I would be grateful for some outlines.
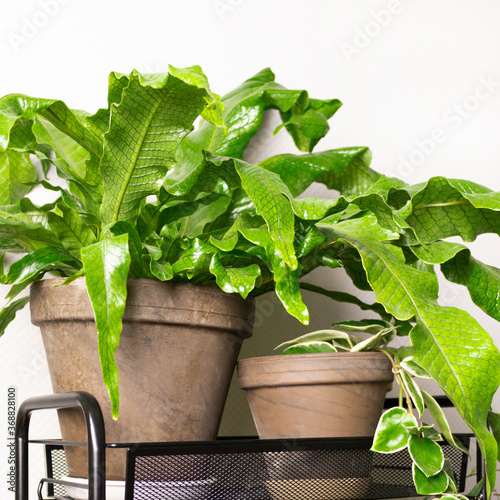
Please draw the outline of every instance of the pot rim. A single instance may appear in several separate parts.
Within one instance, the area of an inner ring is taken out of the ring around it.
[[[264,356],[240,360],[237,365],[239,385],[244,391],[262,387],[296,386],[305,385],[321,385],[335,383],[343,384],[365,382],[388,383],[392,382],[394,377],[391,364],[388,358],[382,352],[338,353],[319,353]]]
[[[255,301],[254,297],[248,297],[244,299],[237,293],[227,293],[216,285],[202,285],[189,282],[179,281],[164,281],[152,278],[143,278],[127,277],[127,283],[141,284],[145,285],[148,284],[151,286],[159,286],[186,287],[198,290],[202,292],[213,292],[221,294],[223,296],[233,296],[245,301],[254,303]],[[63,277],[55,277],[53,278],[46,278],[33,282],[30,286],[31,289],[60,286],[68,279]],[[85,280],[85,276],[80,276],[66,285],[63,286],[69,286]]]
[[[145,278],[127,278],[127,301],[121,324],[132,323],[158,323],[183,325],[193,327],[210,328],[231,333],[242,339],[249,338],[252,334],[255,305],[254,298],[244,299],[238,294],[227,293],[215,286],[193,284],[188,282],[171,282]],[[61,287],[66,278],[49,278],[31,284],[30,297],[31,322],[39,327],[44,323],[55,321],[95,322],[95,315],[88,296],[85,277],[80,277]]]
[[[286,362],[306,360],[308,361],[312,360],[323,361],[337,358],[342,359],[352,358],[365,359],[386,359],[389,361],[386,355],[379,351],[365,351],[361,352],[338,352],[316,353],[290,354],[278,354],[245,358],[238,361],[238,364],[243,366],[248,365],[254,365],[276,363],[284,363]]]

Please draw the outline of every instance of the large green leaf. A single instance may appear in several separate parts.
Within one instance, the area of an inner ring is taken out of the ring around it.
[[[349,198],[352,204],[356,205],[363,211],[370,211],[375,214],[379,225],[383,228],[395,231],[397,230],[397,226],[392,208],[386,203],[382,195],[375,193],[368,193],[364,195]]]
[[[305,95],[303,99],[298,99],[294,105],[286,111],[282,111],[281,114],[284,124],[283,125],[289,132],[299,150],[304,151],[311,152],[322,137],[324,137],[329,130],[328,121],[343,104],[337,99],[326,101],[308,99]]]
[[[441,268],[446,278],[451,281],[466,286],[474,303],[489,315],[500,322],[500,269],[485,264],[472,257],[469,250],[464,250],[456,254],[454,258],[444,263]]]
[[[400,281],[403,279],[420,284],[423,300],[427,295],[432,298],[437,296],[438,286],[435,276],[429,273],[422,273],[418,270],[405,264],[401,249],[386,243],[396,238],[397,234],[380,229],[374,216],[360,218],[331,224],[328,217],[316,225],[327,237],[332,242],[339,240],[353,246],[361,256],[363,267],[367,275],[371,287],[376,293],[378,302],[384,305],[385,309],[399,319],[408,320],[415,315],[414,303],[406,288]],[[385,281],[379,277],[386,278]]]
[[[6,149],[8,150],[0,150],[0,205],[4,205],[16,203],[31,189],[25,184],[36,180],[36,171],[27,153]]]
[[[243,267],[239,267],[225,266],[222,264],[218,254],[214,254],[210,266],[210,271],[216,278],[217,285],[224,291],[228,293],[238,293],[245,299],[246,299],[251,290],[255,287],[256,281],[260,278],[261,274],[260,268],[257,264],[253,264]]]
[[[174,168],[168,172],[164,182],[164,187],[169,194],[179,197],[188,196],[189,200],[197,199],[201,193],[223,192],[227,194],[227,190],[234,190],[240,186],[240,180],[235,170],[236,159],[228,157],[216,156],[208,152],[204,152],[203,156],[198,163],[194,164],[188,168]]]
[[[202,151],[207,150],[215,154],[242,159],[250,140],[261,126],[265,109],[273,108],[280,111],[285,121],[290,121],[287,127],[300,150],[309,151],[328,131],[327,121],[340,106],[340,102],[335,99],[324,101],[309,99],[307,92],[300,90],[288,90],[274,81],[275,77],[270,69],[265,69],[260,72],[223,97],[224,108],[223,117],[226,129],[222,130],[207,122],[202,123],[198,129],[189,134],[183,142],[179,151],[177,170],[188,169],[202,160]]]
[[[172,279],[174,274],[173,272],[173,268],[170,262],[162,258],[161,251],[157,252],[155,247],[146,246],[149,252],[150,261],[149,259],[149,272],[151,276],[161,281],[167,281]]]
[[[302,239],[299,244],[297,250],[297,257],[301,258],[305,257],[314,252],[321,247],[324,241],[325,241],[325,237],[321,233],[315,226],[311,226],[305,233],[305,234],[301,232]],[[339,262],[337,267],[341,267]]]
[[[15,319],[16,313],[20,310],[22,310],[29,301],[29,296],[27,296],[11,302],[4,307],[0,312],[0,337],[4,334],[5,330],[10,323]]]
[[[93,154],[99,157],[101,155],[102,143],[98,136],[85,127],[75,113],[71,110],[60,100],[55,100],[34,98],[18,94],[10,94],[0,99],[0,149],[6,149],[11,138],[11,131],[16,123],[20,122],[29,126],[37,116],[41,116],[88,151]]]
[[[162,213],[159,218],[158,224],[162,227],[166,224],[174,222],[178,223],[181,236],[185,236],[189,238],[193,238],[203,233],[206,226],[210,223],[214,221],[225,212],[231,200],[230,197],[217,193],[213,193],[196,201],[184,203],[165,209]]]
[[[308,324],[309,320],[309,314],[307,308],[302,299],[299,282],[301,274],[301,268],[300,263],[294,271],[283,261],[277,253],[273,242],[267,230],[262,228],[238,228],[239,232],[243,235],[243,237],[255,245],[265,250],[269,268],[272,269],[275,292],[288,313],[296,318],[304,324]]]
[[[61,171],[71,178],[84,179],[86,174],[86,164],[90,156],[90,152],[65,133],[61,131],[45,119],[41,117],[37,117],[32,128],[38,143],[42,144],[46,144],[54,151],[58,158],[58,166]],[[73,112],[83,119],[85,115],[81,113]]]
[[[345,148],[303,155],[284,154],[272,157],[259,163],[264,168],[279,174],[284,183],[288,186],[293,196],[297,196],[314,182],[320,182],[324,184],[330,189],[334,189],[345,195],[363,195],[376,181],[381,175],[369,168],[371,160],[371,153],[368,148],[357,147],[355,148]]]
[[[347,201],[342,197],[336,200],[308,197],[293,200],[292,206],[294,213],[300,218],[304,220],[319,220],[333,213],[339,212],[339,211],[347,207]]]
[[[145,263],[145,259],[143,257],[145,245],[142,242],[135,226],[128,222],[124,221],[118,221],[110,227],[110,231],[113,235],[118,236],[124,234],[128,234],[128,246],[131,260],[129,268],[129,274],[131,277],[142,278],[152,278],[152,275]],[[161,250],[159,250],[160,255],[161,257]]]
[[[172,269],[175,274],[185,274],[189,280],[198,274],[204,272],[208,272],[212,256],[217,252],[217,249],[208,243],[206,243],[198,238],[191,241],[189,246],[182,254],[179,259],[172,264]]]
[[[406,219],[414,230],[421,243],[428,243],[448,237],[459,235],[466,241],[472,241],[480,234],[488,232],[500,234],[500,193],[492,191],[480,185],[467,181],[448,179],[441,177],[435,177],[430,180],[412,196],[411,205],[411,212]]]
[[[122,91],[121,102],[111,105],[110,128],[104,135],[104,152],[101,164],[101,171],[104,182],[104,194],[101,212],[104,224],[110,224],[119,220],[135,221],[139,212],[140,203],[147,195],[156,193],[169,168],[174,164],[177,146],[192,128],[194,120],[205,110],[218,105],[217,97],[210,92],[206,78],[198,67],[181,70],[171,68],[170,73],[153,75],[141,75],[134,71],[130,76],[128,86]],[[216,117],[212,116],[213,121],[220,125]]]
[[[297,269],[297,260],[293,244],[294,240],[294,216],[291,203],[293,198],[287,187],[281,180],[279,176],[256,165],[251,165],[239,161],[236,165],[236,169],[241,178],[242,187],[252,200],[256,208],[256,213],[264,218],[268,227],[270,235],[273,241],[278,255],[291,270]]]
[[[437,264],[442,264],[454,258],[458,253],[467,248],[463,244],[444,241],[436,241],[431,244],[423,245],[413,245],[409,247],[414,255],[424,262],[432,265]]]
[[[411,247],[413,253],[422,260],[431,264],[440,264],[444,275],[449,280],[455,283],[466,286],[474,303],[492,317],[500,321],[500,269],[485,264],[472,257],[470,250],[462,244],[442,241],[438,241],[431,244]]]
[[[385,243],[392,235],[381,229],[372,216],[329,225],[327,219],[317,225],[332,241],[340,239],[356,248],[361,257],[369,282],[376,294],[377,301],[383,304],[387,311],[399,319],[405,320],[414,316],[417,322],[410,335],[416,359],[422,366],[438,383],[453,402],[458,411],[475,432],[483,452],[487,460],[489,487],[495,483],[496,442],[486,428],[486,420],[492,399],[500,380],[499,365],[500,355],[491,338],[471,316],[459,309],[440,306],[437,302],[438,283],[435,275],[424,270],[406,265],[402,250],[396,246]]]
[[[11,220],[14,222],[25,223],[32,227],[43,227],[44,229],[48,229],[48,223],[47,212],[55,207],[55,203],[50,203],[39,207],[32,203],[31,199],[24,197],[16,205],[4,206],[0,208],[0,217],[3,217],[5,222]]]
[[[35,250],[39,248],[50,246],[58,248],[63,248],[62,244],[55,234],[41,225],[31,221],[22,219],[22,216],[14,218],[0,216],[0,237],[10,239],[14,241],[21,246],[27,251]]]
[[[0,237],[0,252],[19,253],[24,253],[25,249],[15,241],[9,238]]]
[[[243,214],[242,216],[236,219],[223,235],[221,239],[216,238],[213,236],[210,237],[210,243],[219,249],[225,252],[231,252],[237,244],[239,240],[240,229],[260,228],[265,222],[260,216],[250,216],[247,214]]]
[[[289,314],[290,314],[306,325],[309,323],[309,315],[308,310],[302,299],[299,282],[301,275],[301,267],[300,263],[296,270],[291,270],[272,250],[268,250],[268,255],[270,259],[273,273],[273,278],[275,282],[275,292]]]
[[[26,255],[11,265],[5,275],[1,269],[0,278],[0,282],[4,284],[17,284],[29,281],[34,277],[39,277],[40,273],[48,269],[54,264],[63,262],[68,263],[78,268],[79,262],[65,251],[55,248],[41,248]]]
[[[36,148],[43,149],[42,147],[36,145],[36,140],[28,124],[23,120],[18,120],[13,122],[12,126],[8,132],[8,142],[4,148],[0,147],[0,203],[3,205],[17,203],[31,188],[30,183],[36,181],[36,170],[31,160],[30,155]],[[48,165],[45,161],[42,165]]]
[[[203,160],[203,150],[207,150],[215,154],[225,155],[243,159],[244,151],[253,135],[257,132],[261,124],[264,110],[263,93],[266,88],[278,87],[274,82],[274,74],[268,69],[261,72],[245,82],[229,94],[223,97],[224,108],[223,117],[226,131],[219,129],[209,122],[202,123],[199,128],[188,135],[179,148],[178,164],[174,169],[178,171],[190,169]]]
[[[119,343],[122,326],[122,318],[125,308],[127,293],[127,280],[130,262],[130,255],[128,249],[128,233],[112,237],[82,249],[81,255],[85,273],[87,289],[95,316],[98,339],[98,348],[104,382],[109,393],[112,405],[112,414],[114,419],[118,419],[119,407],[119,396],[118,387],[119,381],[118,368],[115,361],[114,356]]]
[[[47,213],[49,228],[55,233],[69,253],[79,258],[81,248],[88,246],[96,242],[96,236],[87,224],[83,222],[78,213],[62,203],[58,203],[54,209]]]

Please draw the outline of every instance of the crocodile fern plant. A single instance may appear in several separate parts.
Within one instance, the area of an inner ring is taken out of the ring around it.
[[[111,73],[109,80],[108,106],[92,115],[70,109],[61,101],[10,95],[0,99],[0,248],[23,255],[0,275],[0,282],[11,286],[8,304],[0,314],[1,332],[29,299],[17,297],[22,290],[49,272],[71,280],[84,275],[95,314],[104,381],[110,394],[115,416],[118,412],[117,368],[113,358],[118,345],[128,277],[194,282],[250,297],[274,291],[290,314],[306,324],[309,316],[301,297],[301,287],[375,311],[386,321],[397,320],[400,330],[410,336],[413,358],[441,387],[476,434],[486,460],[489,492],[494,484],[500,429],[498,414],[491,412],[491,401],[500,381],[500,356],[489,335],[467,312],[438,304],[437,265],[449,281],[466,286],[477,305],[499,321],[500,270],[475,260],[465,245],[445,240],[458,235],[467,243],[481,233],[500,233],[500,194],[471,182],[437,177],[414,187],[370,169],[371,153],[366,147],[354,147],[311,153],[328,129],[328,120],[341,106],[340,101],[311,99],[305,91],[289,90],[276,83],[270,69],[260,72],[221,99],[210,91],[206,78],[197,66],[154,75]],[[266,109],[276,109],[302,155],[283,154],[252,164],[244,161],[245,148],[260,127]],[[318,266],[343,267],[358,288],[375,291],[376,304],[367,304],[348,294],[323,290],[298,280]],[[337,199],[297,198],[315,181],[339,192]],[[37,207],[28,196],[34,187],[53,192],[55,201]],[[42,172],[38,177],[32,159],[40,161]]]

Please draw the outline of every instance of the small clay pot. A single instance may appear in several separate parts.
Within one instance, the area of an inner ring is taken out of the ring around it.
[[[245,390],[259,436],[264,439],[369,436],[373,435],[383,408],[383,404],[387,389],[393,378],[391,363],[383,353],[373,352],[355,353],[332,353],[281,355],[245,359],[238,362],[238,375],[240,387]]]

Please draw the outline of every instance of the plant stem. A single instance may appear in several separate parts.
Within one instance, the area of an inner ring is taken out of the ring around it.
[[[400,374],[400,368],[396,362],[392,354],[384,349],[376,349],[380,352],[383,352],[387,356],[390,361],[392,366],[392,370],[396,377],[396,380],[400,388],[399,401],[399,406],[403,408],[403,392],[405,398],[409,414],[413,416],[413,407],[411,398],[409,394],[406,389],[403,378]]]

